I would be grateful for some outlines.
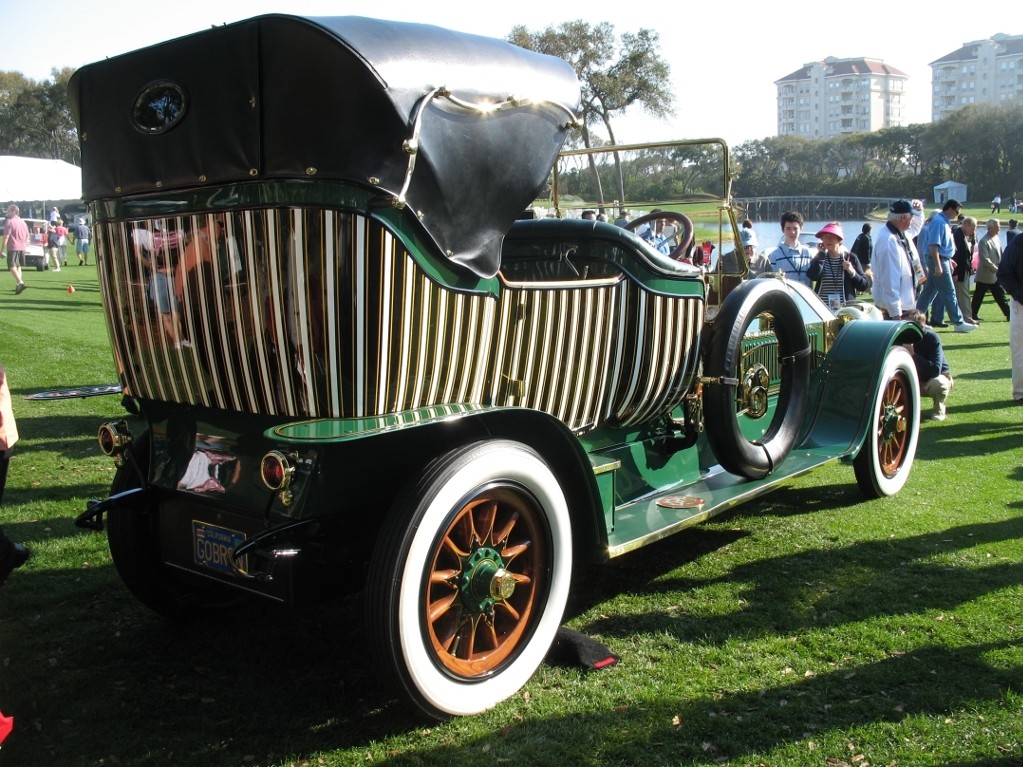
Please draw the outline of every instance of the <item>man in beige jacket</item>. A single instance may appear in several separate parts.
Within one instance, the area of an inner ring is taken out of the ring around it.
[[[992,218],[987,223],[987,232],[978,243],[978,266],[975,279],[975,285],[971,305],[972,315],[975,320],[979,320],[979,312],[985,296],[989,291],[1006,319],[1009,320],[1010,310],[1004,291],[997,281],[997,271],[1001,260],[1002,248],[999,235],[1000,225],[998,219]]]

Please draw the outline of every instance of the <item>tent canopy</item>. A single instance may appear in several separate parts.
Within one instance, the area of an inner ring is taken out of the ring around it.
[[[80,200],[82,195],[82,180],[80,168],[63,160],[32,158],[12,156],[0,156],[0,203]]]
[[[967,202],[967,185],[953,180],[949,180],[933,187],[933,191],[935,203],[943,203],[950,199],[955,199],[962,203]]]

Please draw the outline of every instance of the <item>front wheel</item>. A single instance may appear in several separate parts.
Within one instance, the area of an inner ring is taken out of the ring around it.
[[[920,416],[920,397],[918,377],[912,357],[904,347],[897,346],[888,351],[875,396],[868,435],[853,463],[858,486],[867,498],[877,498],[893,495],[900,491],[908,479],[917,446]]]
[[[371,561],[366,597],[369,644],[383,669],[416,707],[433,718],[475,714],[490,708],[515,693],[529,680],[544,658],[560,624],[567,600],[572,567],[571,526],[566,499],[552,470],[533,450],[519,443],[497,440],[458,447],[430,463],[403,491],[388,513]]]

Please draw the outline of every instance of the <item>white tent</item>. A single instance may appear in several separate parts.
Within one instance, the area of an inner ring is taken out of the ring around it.
[[[937,185],[933,188],[934,200],[935,204],[942,204],[949,199],[955,199],[962,203],[967,202],[967,186],[959,182],[949,180],[941,184]]]
[[[32,158],[12,156],[0,156],[0,204],[11,202],[80,201],[82,194],[81,168],[61,160]]]

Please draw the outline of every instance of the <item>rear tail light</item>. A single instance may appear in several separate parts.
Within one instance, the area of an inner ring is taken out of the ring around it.
[[[289,456],[279,451],[272,450],[263,457],[260,466],[260,476],[265,486],[271,491],[276,492],[287,490],[291,483],[295,471],[294,456]]]
[[[100,450],[103,454],[114,458],[116,465],[120,466],[124,463],[123,454],[131,443],[133,438],[127,428],[126,420],[104,423],[99,428],[97,437]]]

